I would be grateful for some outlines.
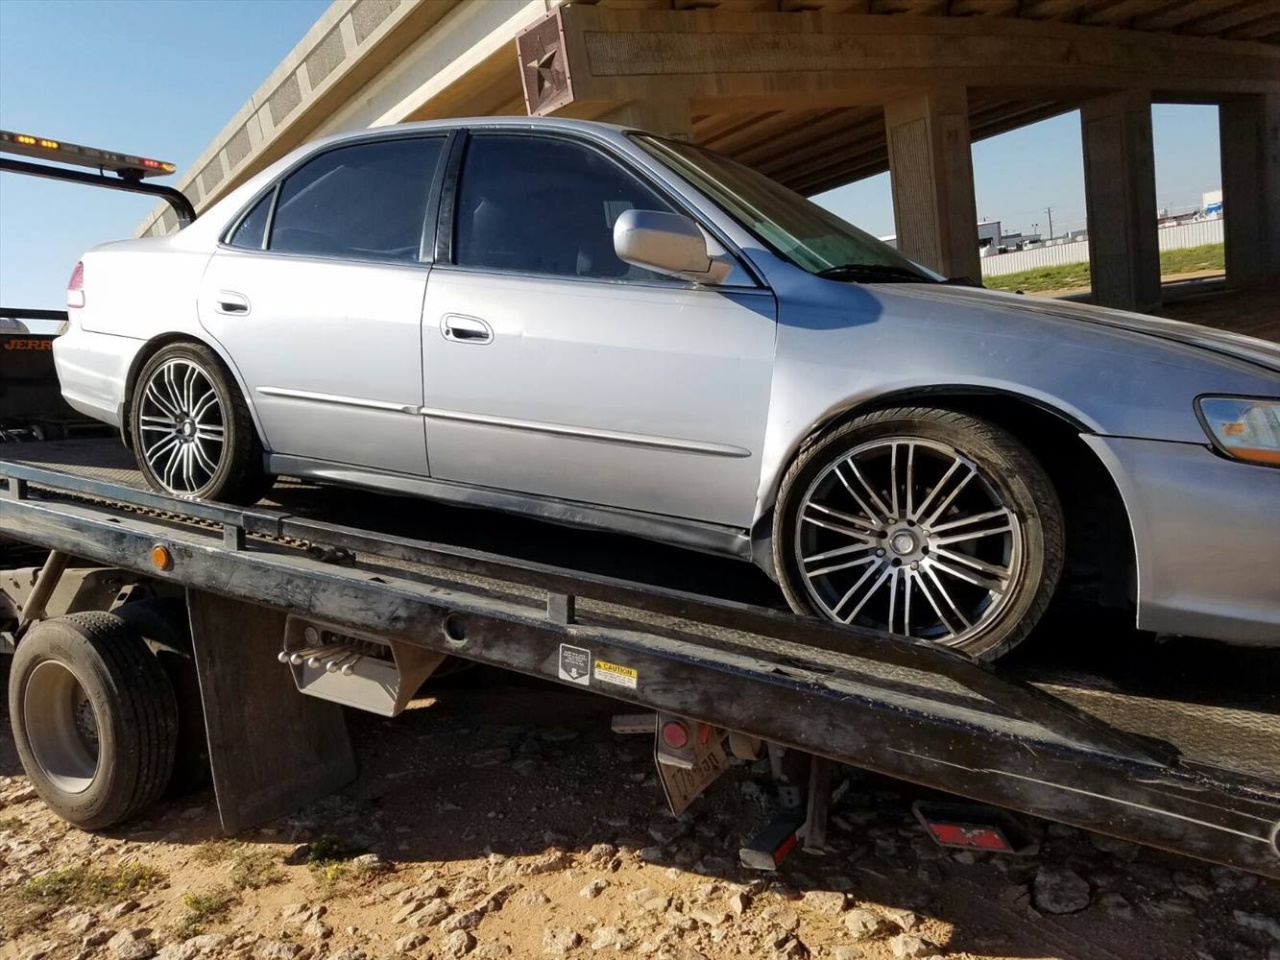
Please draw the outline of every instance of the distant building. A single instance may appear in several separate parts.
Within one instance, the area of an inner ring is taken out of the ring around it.
[[[1221,189],[1210,191],[1202,193],[1202,204],[1200,213],[1202,217],[1223,216],[1223,194]]]

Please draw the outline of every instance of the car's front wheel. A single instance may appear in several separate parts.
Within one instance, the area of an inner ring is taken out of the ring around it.
[[[996,659],[1026,637],[1048,605],[1062,570],[1063,518],[1055,489],[1036,458],[1006,430],[976,417],[942,409],[914,407],[874,411],[840,426],[802,452],[783,478],[774,524],[774,560],[786,598],[794,610],[839,622],[934,642],[984,660]]]
[[[141,472],[154,489],[180,497],[239,503],[255,503],[270,485],[263,469],[263,453],[249,411],[235,383],[219,358],[208,347],[193,343],[176,343],[158,350],[144,365],[134,385],[129,419],[132,442]]]

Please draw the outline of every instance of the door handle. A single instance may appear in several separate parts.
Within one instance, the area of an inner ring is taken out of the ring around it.
[[[223,290],[216,293],[215,308],[217,312],[229,315],[247,315],[250,311],[250,304],[246,296],[232,291]]]
[[[441,323],[442,332],[445,339],[454,342],[474,344],[486,344],[493,341],[493,331],[488,323],[478,318],[450,314],[443,317]]]

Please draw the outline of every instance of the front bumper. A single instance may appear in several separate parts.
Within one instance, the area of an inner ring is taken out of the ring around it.
[[[1241,644],[1280,646],[1280,469],[1228,461],[1205,446],[1126,438],[1084,436],[1115,479],[1129,514],[1134,536],[1138,581],[1138,627],[1146,631],[1212,638]]]

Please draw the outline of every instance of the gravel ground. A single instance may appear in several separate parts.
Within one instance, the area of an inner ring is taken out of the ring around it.
[[[221,841],[210,792],[162,804],[148,819],[99,836],[70,829],[49,814],[20,773],[6,723],[0,745],[0,957],[122,960],[220,958],[267,960],[628,956],[689,960],[745,957],[888,958],[906,957],[1280,960],[1280,883],[1028,819],[1037,852],[1020,858],[944,851],[926,838],[908,811],[923,790],[858,775],[834,812],[829,855],[795,854],[772,876],[738,868],[735,850],[775,809],[769,779],[757,766],[738,764],[682,819],[666,813],[646,738],[612,734],[607,721],[617,705],[600,697],[478,669],[447,682],[393,722],[353,713],[349,721],[362,765],[360,779],[345,792],[246,835]]]

